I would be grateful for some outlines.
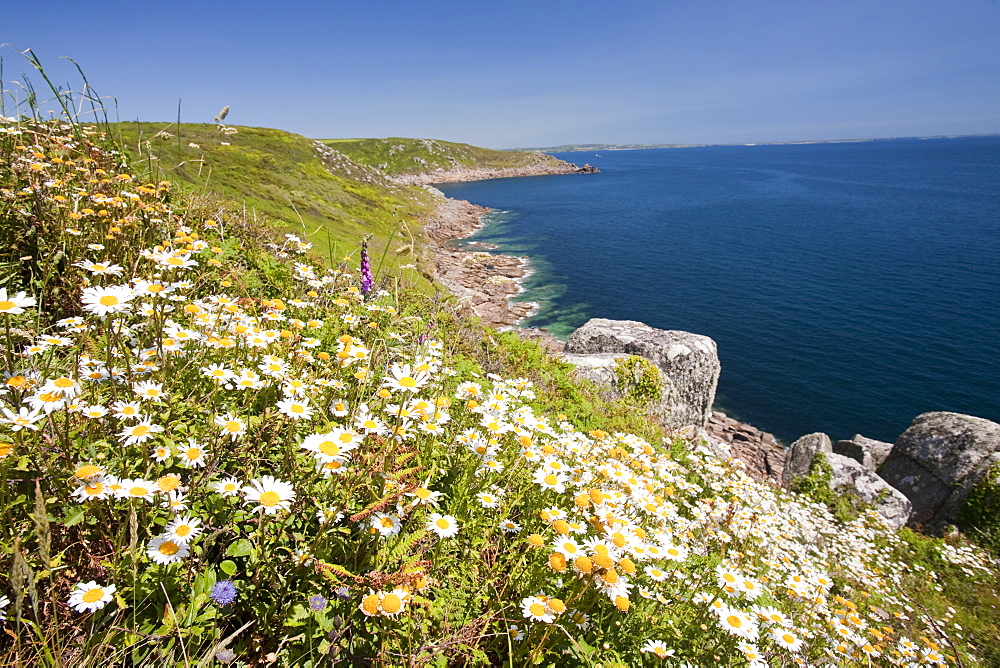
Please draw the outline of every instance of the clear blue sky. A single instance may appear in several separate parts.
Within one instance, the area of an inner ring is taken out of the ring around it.
[[[61,55],[77,59],[100,94],[117,97],[120,119],[172,120],[182,98],[182,120],[209,122],[223,105],[232,105],[231,123],[282,128],[316,138],[406,136],[438,138],[500,148],[578,143],[716,143],[1000,132],[1000,4],[994,0],[731,0],[588,1],[301,0],[297,2],[59,0],[0,0],[0,38],[5,88],[30,68],[13,49],[32,49],[61,81],[77,81]]]

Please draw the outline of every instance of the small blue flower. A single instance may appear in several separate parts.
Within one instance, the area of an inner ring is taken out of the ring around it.
[[[318,612],[324,610],[327,604],[327,599],[320,594],[316,594],[309,598],[309,605],[311,610]]]
[[[231,662],[235,659],[235,655],[233,651],[228,649],[229,648],[225,648],[216,653],[216,658],[221,662],[227,664]]]
[[[231,580],[226,579],[218,582],[213,586],[210,596],[215,603],[220,606],[225,606],[231,604],[237,599],[238,593],[237,588]]]

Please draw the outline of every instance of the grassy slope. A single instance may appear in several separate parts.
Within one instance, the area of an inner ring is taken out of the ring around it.
[[[389,174],[416,173],[440,168],[449,169],[457,166],[493,168],[497,169],[524,166],[541,162],[558,162],[556,158],[533,152],[517,151],[501,151],[472,146],[467,144],[435,140],[390,137],[379,139],[323,139],[322,142],[346,154],[353,160],[382,170]]]
[[[342,162],[324,162],[316,152],[311,139],[276,129],[240,127],[234,135],[222,135],[214,124],[124,123],[114,126],[132,159],[173,182],[208,191],[242,205],[280,228],[306,237],[323,258],[337,259],[356,252],[364,235],[373,234],[373,257],[377,257],[394,234],[394,250],[410,243],[408,232],[418,234],[416,223],[430,212],[429,198],[421,189],[392,184],[375,172]],[[416,284],[426,292],[430,286],[425,277],[417,277]],[[413,262],[412,256],[388,256],[399,263]],[[163,129],[173,136],[153,136]]]

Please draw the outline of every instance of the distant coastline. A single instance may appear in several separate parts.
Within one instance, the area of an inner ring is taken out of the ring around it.
[[[809,140],[714,143],[674,143],[652,144],[564,144],[559,146],[504,149],[514,151],[538,151],[546,153],[577,152],[610,151],[674,148],[695,148],[719,146],[744,146],[748,147],[764,146],[828,144],[929,140],[1000,137],[1000,133],[983,133],[968,135],[944,135],[877,138],[819,139]]]

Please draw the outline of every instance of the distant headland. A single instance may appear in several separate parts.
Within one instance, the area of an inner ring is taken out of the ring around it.
[[[705,143],[670,143],[602,144],[566,144],[555,146],[506,149],[512,151],[539,151],[547,153],[572,152],[584,152],[649,149],[676,148],[694,148],[716,146],[749,146],[796,145],[850,143],[949,139],[983,137],[998,137],[1000,133],[983,133],[970,135],[945,135],[875,138],[860,138],[759,142]]]

